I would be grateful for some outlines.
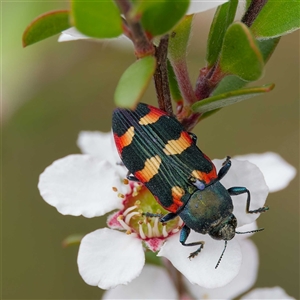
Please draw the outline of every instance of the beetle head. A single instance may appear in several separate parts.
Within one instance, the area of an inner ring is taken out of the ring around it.
[[[237,225],[237,221],[236,217],[232,214],[229,215],[229,216],[224,219],[224,220],[211,230],[210,229],[209,235],[213,238],[217,240],[223,240],[227,241],[232,239],[235,235],[236,232],[235,231]]]

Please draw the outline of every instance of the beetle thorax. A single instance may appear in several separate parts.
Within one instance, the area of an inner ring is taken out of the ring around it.
[[[212,232],[217,228],[223,232],[230,231],[227,229],[227,218],[232,215],[233,207],[232,201],[230,195],[221,183],[217,182],[207,187],[203,190],[198,190],[192,194],[189,200],[180,214],[180,216],[186,225],[190,228],[197,232],[204,234]],[[222,236],[226,235],[224,233]]]

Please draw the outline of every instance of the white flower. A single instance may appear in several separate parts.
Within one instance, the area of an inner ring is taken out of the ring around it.
[[[156,213],[159,206],[150,193],[143,187],[138,184],[124,184],[122,180],[126,173],[126,169],[118,163],[119,159],[110,133],[90,132],[83,132],[79,135],[78,144],[84,154],[71,155],[56,161],[41,174],[38,187],[42,196],[46,202],[55,207],[60,213],[78,216],[93,217],[103,215],[112,210],[119,210],[108,218],[108,228],[100,229],[88,234],[83,238],[79,250],[78,261],[79,271],[84,280],[91,285],[96,285],[104,289],[111,288],[120,284],[126,284],[139,276],[145,263],[144,252],[145,247],[154,251],[160,250],[158,255],[166,257],[189,281],[207,288],[213,288],[222,286],[230,282],[238,274],[242,261],[242,257],[238,237],[229,242],[221,263],[217,270],[215,267],[225,244],[203,235],[192,232],[187,242],[205,240],[205,246],[199,255],[191,260],[187,259],[190,253],[196,249],[192,247],[184,247],[180,244],[178,232],[182,223],[178,217],[164,225],[159,223],[157,217],[147,221],[140,211]],[[232,159],[232,166],[229,172],[222,180],[222,184],[227,188],[234,186],[246,186],[251,192],[252,197],[250,209],[255,209],[263,206],[268,193],[268,189],[264,182],[263,176],[255,165],[248,162],[242,162]],[[246,200],[246,195],[233,196],[234,212],[238,220],[238,226],[254,222],[259,214],[245,214]],[[220,168],[222,160],[215,160],[216,168]],[[114,229],[125,229],[128,234]],[[279,174],[283,181],[287,178]],[[249,231],[240,228],[237,231]],[[140,217],[144,222],[138,221]]]
[[[117,46],[124,47],[124,46],[132,48],[133,46],[131,42],[128,38],[123,35],[117,38],[107,39],[100,39],[92,38],[81,33],[74,27],[71,27],[71,28],[64,30],[60,36],[59,37],[58,42],[63,42],[79,40],[83,39],[87,39],[97,41],[104,41],[102,40],[109,41],[113,41],[114,45]],[[203,12],[212,8],[214,8],[228,1],[228,0],[213,1],[201,0],[192,0],[186,14],[189,15],[198,13]]]
[[[124,286],[119,286],[104,293],[103,299],[183,299],[178,296],[177,291],[181,289],[176,284],[176,276],[172,277],[162,267],[146,265],[143,270],[140,276],[128,285]],[[253,242],[243,235],[237,237],[239,238],[243,257],[247,257],[247,259],[243,259],[242,265],[238,274],[229,284],[219,288],[210,289],[191,284],[189,281],[185,280],[179,283],[196,299],[232,299],[246,291],[253,285],[256,279],[259,262],[257,249]],[[249,226],[242,229],[244,230],[254,230],[256,227],[255,222]],[[145,297],[139,296],[141,295],[145,295]]]
[[[243,256],[248,257],[243,262],[239,274],[228,284],[220,288],[210,289],[206,289],[186,282],[180,283],[185,285],[186,292],[192,295],[194,298],[184,295],[178,296],[178,287],[164,268],[147,264],[138,278],[132,281],[129,285],[123,286],[119,286],[104,293],[103,299],[189,299],[231,299],[236,298],[250,288],[254,283],[257,277],[258,257],[257,251],[254,243],[247,239],[241,242]],[[258,288],[251,291],[244,295],[241,300],[256,299],[278,299],[291,300],[295,299],[287,294],[281,287],[273,287],[271,288]]]
[[[103,295],[102,299],[179,299],[176,289],[169,275],[164,268],[158,266],[152,265],[145,265],[141,274],[138,278],[134,279],[130,284],[125,286],[121,285],[113,289],[106,291]]]
[[[287,163],[281,156],[276,153],[271,152],[267,152],[263,154],[251,154],[240,156],[235,156],[236,159],[241,160],[247,160],[258,166],[264,175],[267,184],[270,192],[276,192],[286,188],[290,182],[296,175],[296,168]]]
[[[242,297],[241,300],[256,299],[278,299],[291,300],[296,299],[286,294],[286,292],[280,287],[274,287],[270,288],[258,288],[251,291]]]
[[[215,8],[220,5],[221,5],[229,0],[219,0],[215,1],[199,0],[191,0],[190,3],[190,5],[186,14],[187,15],[194,14],[206,11],[210,9]]]

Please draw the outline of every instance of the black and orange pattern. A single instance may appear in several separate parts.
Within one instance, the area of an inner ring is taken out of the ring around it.
[[[124,164],[133,175],[147,187],[164,208],[171,212],[176,213],[186,204],[190,197],[191,191],[195,190],[195,186],[191,182],[191,178],[198,179],[207,187],[217,179],[217,175],[215,167],[211,161],[194,143],[189,133],[185,131],[182,125],[174,118],[169,116],[164,112],[150,105],[139,103],[135,110],[121,109],[116,109],[113,114],[113,124],[112,126],[116,145],[121,158]]]

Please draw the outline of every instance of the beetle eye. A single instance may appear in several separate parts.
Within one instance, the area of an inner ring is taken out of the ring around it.
[[[204,190],[205,188],[205,184],[199,180],[197,179],[193,184],[200,190]]]

